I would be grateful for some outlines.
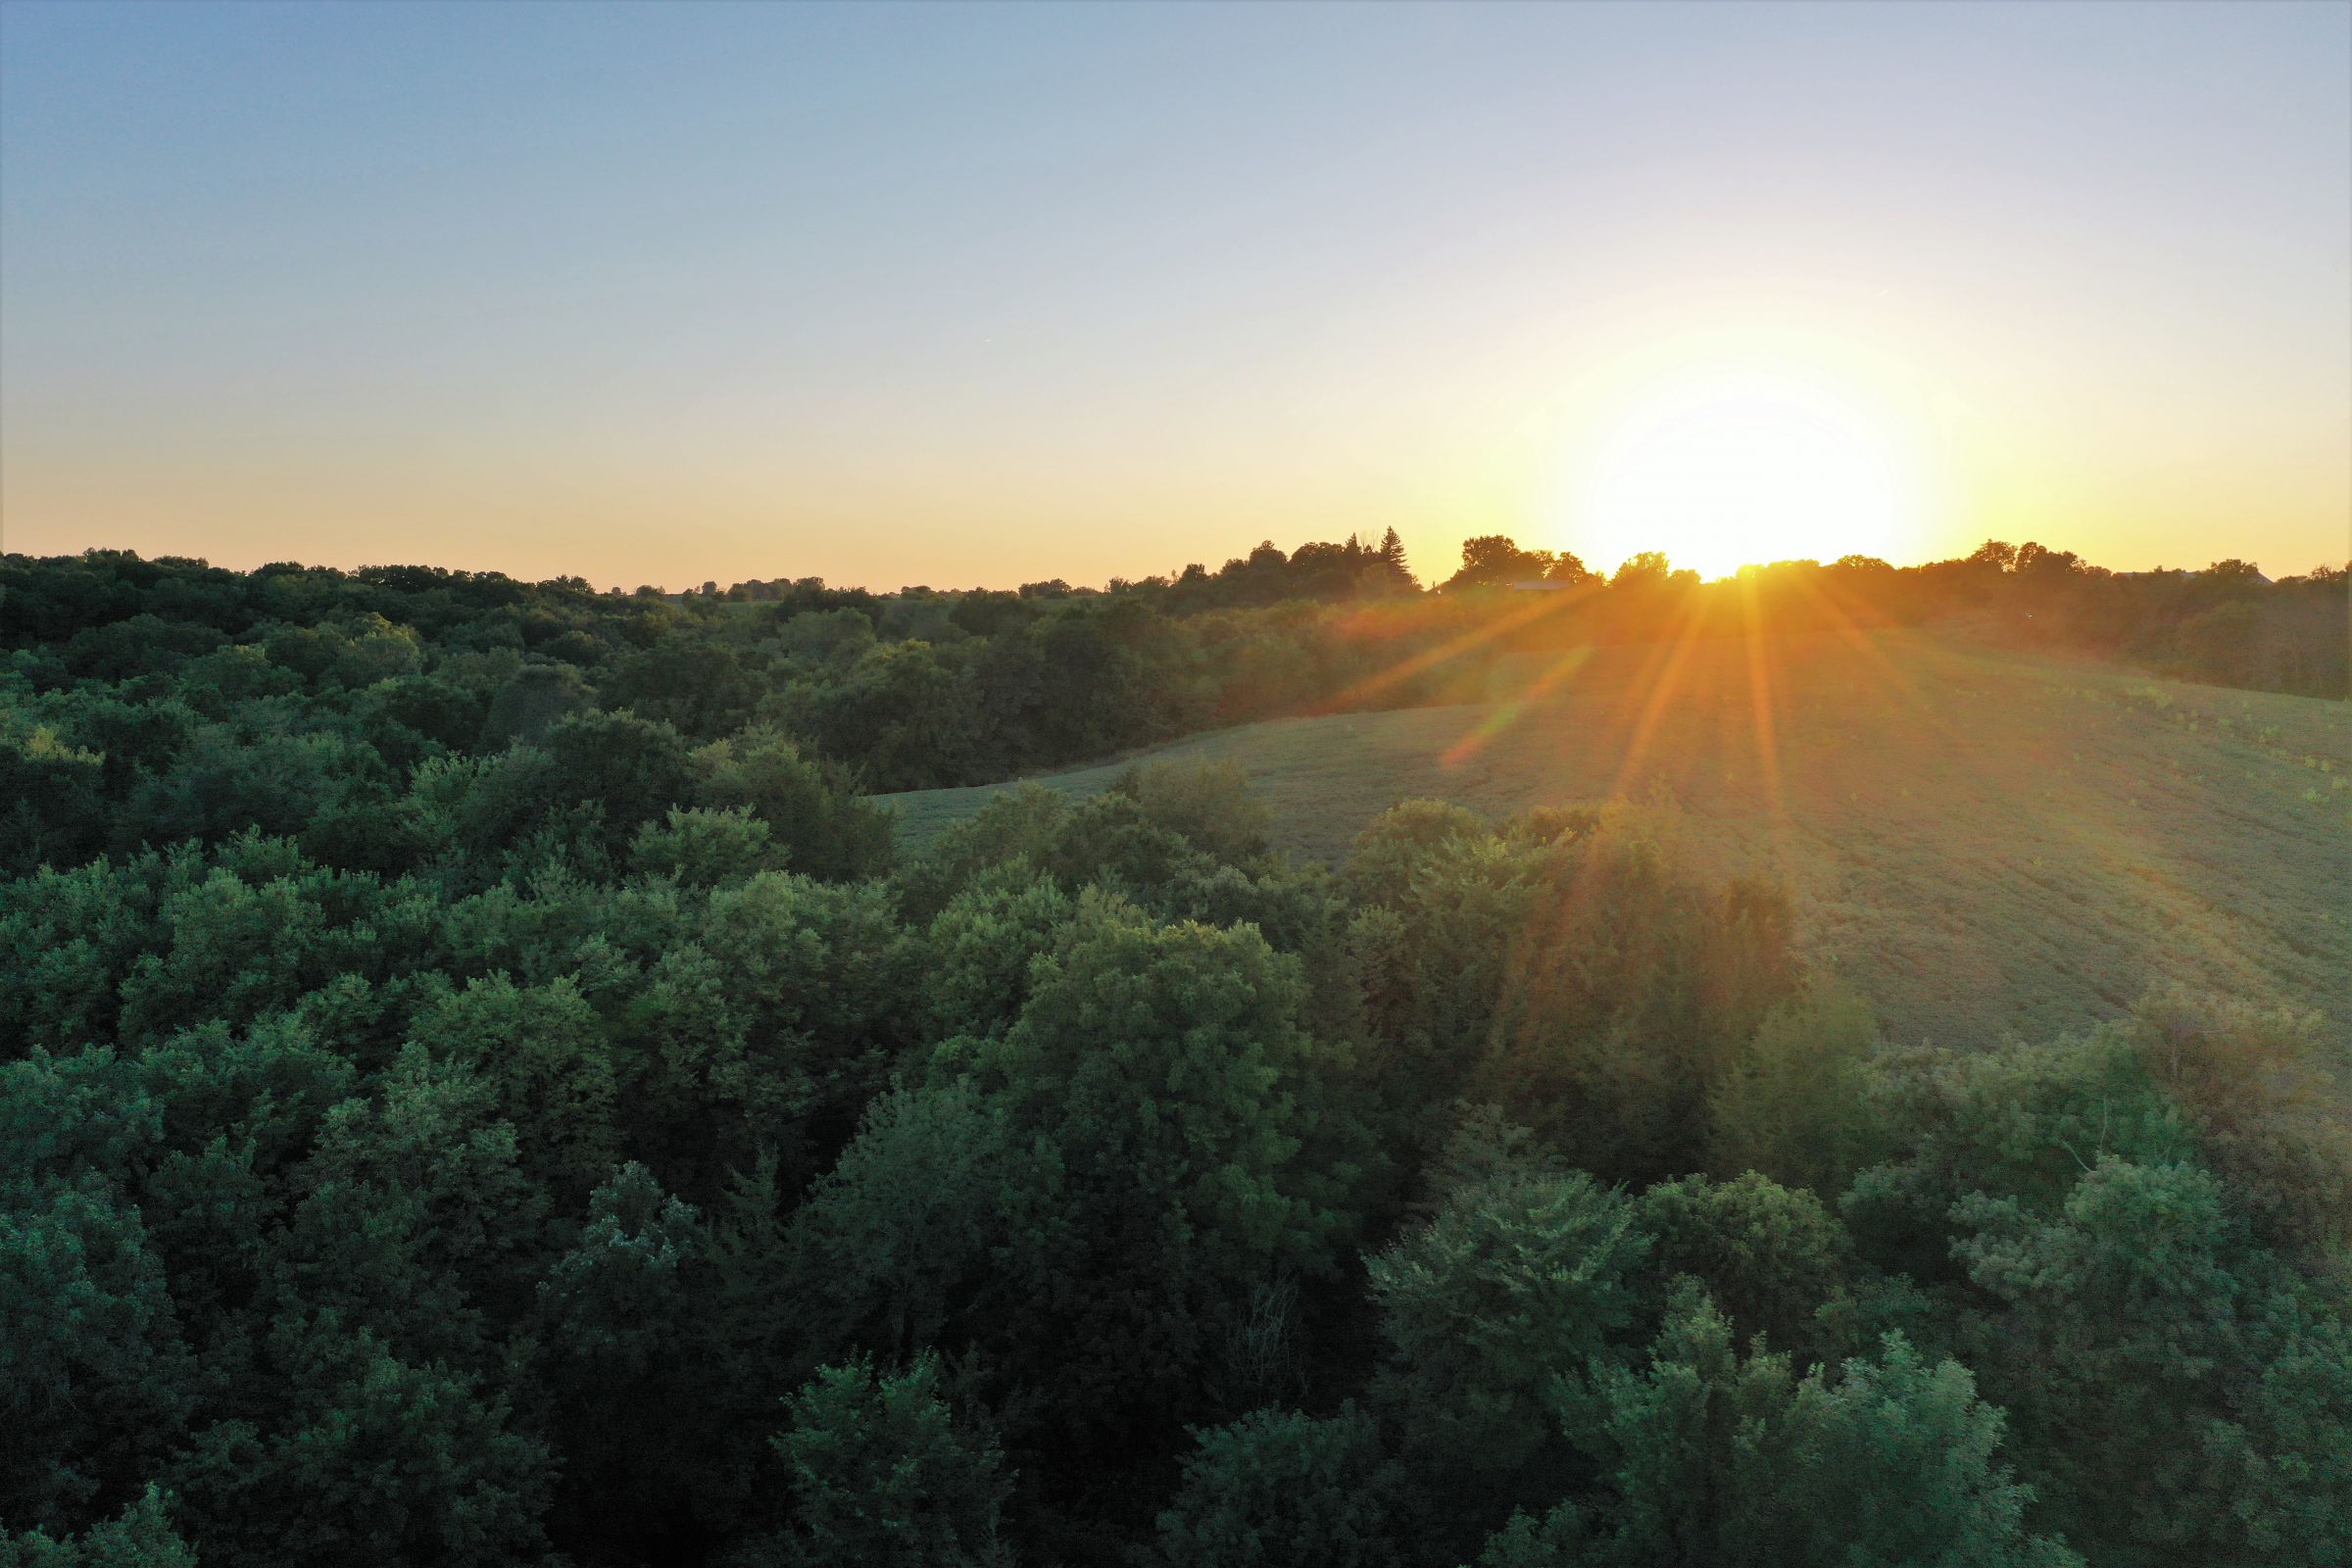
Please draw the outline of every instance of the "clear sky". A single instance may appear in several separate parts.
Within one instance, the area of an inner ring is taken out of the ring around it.
[[[2029,536],[2124,569],[2243,556],[2279,574],[2352,554],[2352,7],[2341,3],[1170,7],[45,4],[0,3],[0,527],[14,552],[120,546],[225,564],[418,562],[632,586],[808,574],[883,587],[1138,576],[1279,543],[1397,527],[1424,575],[1444,574],[1464,534],[1498,531],[1606,566],[1703,502],[1719,547],[1769,559],[1866,545],[1903,562]]]

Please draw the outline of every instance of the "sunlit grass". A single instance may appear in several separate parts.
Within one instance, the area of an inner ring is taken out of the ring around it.
[[[2352,1036],[2352,710],[2346,704],[2162,682],[2097,664],[2032,658],[1907,632],[1852,631],[1837,636],[1684,639],[1509,658],[1489,704],[1271,721],[1183,741],[1152,756],[1237,761],[1272,808],[1279,842],[1302,854],[1336,859],[1372,815],[1402,799],[1441,796],[1492,813],[1615,795],[1665,806],[1694,849],[1732,866],[1775,870],[1788,881],[1813,952],[1856,981],[1899,1037],[1988,1041],[2011,1029],[2034,1037],[2118,1013],[2149,984],[2169,978],[2320,1009]],[[997,787],[895,796],[910,845],[975,809]],[[1103,788],[1117,769],[1102,765],[1047,781],[1085,794]]]

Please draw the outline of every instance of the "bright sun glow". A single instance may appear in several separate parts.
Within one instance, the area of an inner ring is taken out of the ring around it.
[[[1652,401],[1630,416],[1598,455],[1585,511],[1585,536],[1593,545],[1595,565],[1642,550],[1663,551],[1674,565],[1693,567],[1709,578],[1730,574],[1742,564],[1804,558],[1829,562],[1850,553],[1889,557],[1900,554],[1915,529],[1913,487],[1891,436],[1840,401],[1799,383],[1766,375],[1735,375],[1690,385]]]

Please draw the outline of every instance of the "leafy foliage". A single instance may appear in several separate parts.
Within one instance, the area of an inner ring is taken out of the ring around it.
[[[901,1374],[879,1374],[862,1364],[824,1369],[790,1401],[791,1425],[774,1443],[787,1464],[795,1498],[789,1561],[808,1564],[874,1565],[878,1568],[985,1568],[1009,1561],[996,1536],[1004,1488],[1000,1455],[984,1435],[958,1427],[941,1395],[938,1362],[924,1356]]]
[[[2295,1010],[2166,993],[2106,1029],[1978,1052],[1888,1046],[1860,1003],[1807,963],[1779,889],[1701,873],[1660,813],[1606,803],[1491,823],[1453,805],[1406,801],[1371,823],[1337,872],[1273,853],[1265,813],[1233,770],[1128,769],[1091,799],[1013,789],[908,861],[867,787],[995,777],[1259,711],[1440,697],[1459,673],[1415,656],[1492,631],[1528,554],[1488,539],[1448,594],[1416,598],[1395,536],[1283,551],[1112,591],[873,595],[798,581],[675,601],[414,568],[220,570],[109,553],[0,569],[0,1540],[26,1564],[529,1563],[2009,1564],[2352,1561],[2352,1368],[2342,1062],[2321,1020]],[[2307,589],[2230,574],[2122,586],[2022,549],[1907,575],[1849,562],[1804,580],[1912,613],[1935,597],[2057,612],[2080,638],[2124,600],[2198,607],[2164,644],[2276,675],[2274,620]],[[1570,559],[1536,559],[1576,637],[1634,638],[1714,602],[1651,560],[1602,587]]]
[[[1402,1562],[1391,1519],[1398,1468],[1384,1457],[1378,1431],[1368,1416],[1350,1406],[1320,1420],[1296,1411],[1261,1410],[1220,1428],[1200,1432],[1174,1502],[1159,1518],[1155,1560],[1172,1568],[1390,1568]]]

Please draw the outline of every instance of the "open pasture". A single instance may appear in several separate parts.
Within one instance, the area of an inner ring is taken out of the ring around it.
[[[1616,796],[1657,806],[1692,852],[1725,868],[1770,871],[1789,886],[1811,954],[1860,986],[1897,1038],[1964,1042],[2079,1027],[2119,1012],[2148,986],[2170,980],[2316,1008],[2352,1039],[2352,705],[2168,682],[2103,664],[2025,655],[1920,631],[1602,647],[1501,661],[1492,701],[1481,704],[1281,719],[1190,738],[1134,759],[1236,762],[1271,808],[1281,846],[1335,861],[1372,815],[1405,799],[1446,798],[1490,814]],[[889,796],[911,850],[1009,785]],[[1037,782],[1085,794],[1106,787],[1123,762],[1052,775]]]

